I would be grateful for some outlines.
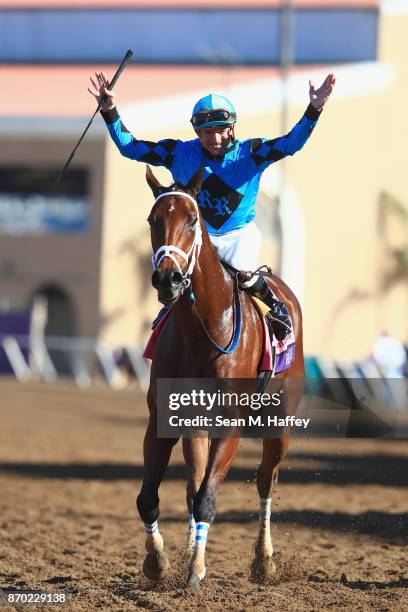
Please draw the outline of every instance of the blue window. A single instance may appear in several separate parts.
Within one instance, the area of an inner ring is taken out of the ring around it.
[[[195,64],[276,65],[280,63],[280,40],[281,12],[276,9],[182,9],[50,9],[0,9],[0,62],[41,63],[59,62],[72,63],[117,63],[127,49],[132,48],[135,52],[134,61],[140,63]],[[297,9],[293,11],[294,63],[323,63],[372,60],[376,58],[378,12],[373,9]]]
[[[316,9],[304,10],[297,10],[294,25],[295,50],[294,55],[297,63],[312,63],[362,61],[376,60],[377,50],[377,26],[378,14],[376,10],[336,9],[332,10]]]

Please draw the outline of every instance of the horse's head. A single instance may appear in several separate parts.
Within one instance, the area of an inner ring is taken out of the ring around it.
[[[151,168],[147,165],[146,179],[155,197],[155,202],[147,221],[150,225],[153,254],[152,260],[154,271],[152,277],[152,285],[157,289],[159,300],[165,304],[171,304],[177,301],[184,291],[191,284],[191,275],[202,244],[202,236],[199,209],[195,198],[200,190],[203,173],[202,166],[185,187],[175,184],[169,187],[162,186],[152,172]]]

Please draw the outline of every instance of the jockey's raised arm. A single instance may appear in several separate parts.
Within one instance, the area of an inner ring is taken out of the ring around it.
[[[98,104],[105,95],[107,100],[101,105],[101,114],[106,124],[113,141],[122,155],[133,160],[148,163],[155,166],[163,166],[171,170],[173,158],[172,154],[176,145],[177,141],[173,140],[165,140],[157,142],[138,140],[127,130],[122,121],[116,108],[115,98],[115,94],[108,89],[109,83],[106,76],[103,72],[96,72],[94,77],[90,77],[92,88],[87,88]]]
[[[174,153],[178,144],[183,142],[171,139],[167,139],[155,142],[144,140],[137,140],[127,129],[124,125],[115,107],[107,112],[101,111],[101,114],[106,124],[111,137],[121,154],[127,158],[146,163],[155,166],[163,166],[171,171],[174,159]]]
[[[289,155],[293,155],[302,148],[310,136],[320,116],[322,110],[329,98],[333,89],[335,83],[335,79],[334,75],[330,73],[326,78],[320,88],[316,89],[309,79],[309,93],[310,103],[301,119],[288,134],[278,138],[272,139],[260,138],[251,140],[251,149],[254,157],[259,165],[260,169],[264,170],[269,164],[279,160]]]
[[[301,150],[309,138],[318,121],[321,111],[316,110],[310,103],[304,114],[296,125],[285,135],[274,139],[260,138],[255,138],[250,140],[250,148],[253,160],[257,166],[260,172],[263,172],[270,164],[280,160],[289,155],[290,156]]]

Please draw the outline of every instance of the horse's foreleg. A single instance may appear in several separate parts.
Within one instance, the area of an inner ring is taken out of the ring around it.
[[[207,436],[192,438],[183,438],[183,456],[188,469],[188,478],[186,490],[186,499],[189,516],[187,539],[187,548],[192,552],[194,548],[196,533],[196,524],[193,512],[193,501],[202,483],[205,473],[208,459],[209,441]]]
[[[223,438],[221,439],[212,439],[210,447],[208,465],[204,479],[194,499],[193,508],[193,512],[196,525],[196,534],[194,546],[189,568],[189,573],[187,587],[192,590],[198,590],[201,581],[205,576],[206,572],[205,561],[205,551],[209,527],[215,516],[216,508],[216,498],[218,491],[228,472],[239,444],[239,438]]]
[[[257,488],[260,500],[258,536],[255,547],[255,556],[252,566],[252,578],[261,581],[273,575],[276,571],[273,559],[273,549],[270,525],[270,521],[272,506],[272,489],[277,486],[279,465],[286,455],[289,442],[289,429],[283,429],[279,438],[264,438],[262,460],[257,472]],[[299,360],[297,369],[292,377],[281,381],[283,394],[283,400],[280,405],[280,416],[294,416],[302,396],[304,387],[303,351],[299,351],[297,359]]]
[[[143,566],[143,570],[146,576],[154,580],[161,579],[169,566],[169,562],[165,553],[163,539],[158,527],[159,509],[159,500],[158,493],[159,487],[170,458],[173,446],[178,441],[174,439],[157,439],[156,419],[151,417],[146,432],[144,442],[144,476],[141,490],[136,500],[137,508],[144,525],[146,538],[145,547],[147,554]]]
[[[272,495],[273,487],[276,486],[278,478],[278,466],[283,459],[287,451],[289,441],[288,437],[271,439],[264,439],[262,460],[257,472],[257,489],[260,500],[258,534],[255,546],[255,557],[251,568],[252,578],[258,581],[262,581],[274,574],[276,570],[273,560],[273,548],[270,525],[270,521],[272,506]]]

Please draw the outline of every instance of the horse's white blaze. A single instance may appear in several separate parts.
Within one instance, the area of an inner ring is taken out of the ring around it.
[[[206,522],[196,522],[196,533],[194,547],[190,564],[190,573],[197,575],[202,580],[205,576],[206,572],[205,563],[205,550],[207,541],[208,531],[210,524]]]
[[[272,500],[271,498],[260,498],[259,519],[258,537],[256,547],[258,552],[260,552],[266,557],[272,557],[273,553],[273,548],[271,536],[270,523]]]
[[[196,523],[193,514],[189,514],[189,519],[187,535],[187,546],[188,550],[192,552],[194,548],[196,533]]]
[[[164,547],[163,539],[160,533],[157,520],[151,524],[144,523],[144,528],[146,536],[145,544],[145,548],[148,553],[151,554],[155,552],[162,552]]]

